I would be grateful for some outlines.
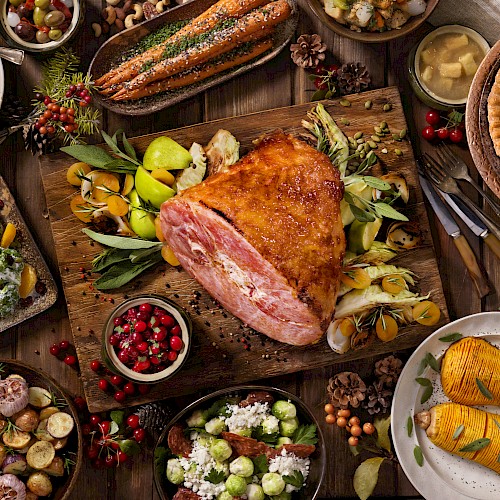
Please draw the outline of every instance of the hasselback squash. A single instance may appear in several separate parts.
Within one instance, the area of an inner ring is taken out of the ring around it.
[[[446,451],[466,458],[489,468],[500,474],[500,464],[499,460],[500,454],[500,416],[474,408],[454,403],[445,403],[434,406],[429,410],[417,414],[415,418],[416,424],[425,429],[427,435],[433,444]]]
[[[474,337],[466,337],[452,344],[447,350],[442,361],[441,372],[441,381],[444,392],[448,398],[457,403],[469,405],[500,405],[500,350],[485,340]]]

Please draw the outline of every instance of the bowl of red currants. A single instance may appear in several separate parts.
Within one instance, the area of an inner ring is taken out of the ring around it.
[[[189,354],[192,329],[191,320],[185,311],[173,301],[157,295],[139,295],[128,299],[115,308],[105,323],[102,340],[102,357],[108,368],[132,381],[143,384],[161,382],[173,376],[183,365]]]
[[[79,0],[0,0],[1,15],[0,20],[0,29],[9,45],[31,52],[49,52],[60,47],[71,39],[83,21],[83,3]]]

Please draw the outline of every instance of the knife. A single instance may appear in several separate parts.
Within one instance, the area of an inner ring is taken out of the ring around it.
[[[500,241],[494,234],[490,233],[486,225],[456,196],[441,192],[442,196],[448,204],[454,211],[465,223],[475,235],[482,238],[498,259],[500,259]]]
[[[453,241],[459,252],[473,282],[480,298],[484,297],[490,293],[490,287],[479,266],[474,253],[465,238],[461,233],[459,228],[455,221],[450,214],[444,203],[440,198],[428,180],[419,174],[420,182],[422,188],[437,217],[440,221],[448,235],[452,237]]]

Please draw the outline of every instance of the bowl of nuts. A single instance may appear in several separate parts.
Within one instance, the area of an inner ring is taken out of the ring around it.
[[[53,51],[66,43],[73,37],[83,20],[83,4],[78,0],[0,0],[0,30],[9,45],[30,52],[38,53]]]

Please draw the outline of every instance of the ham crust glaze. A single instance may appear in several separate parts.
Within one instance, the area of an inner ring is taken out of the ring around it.
[[[217,300],[230,312],[256,330],[278,341],[299,346],[317,342],[326,330],[333,316],[345,246],[345,239],[340,213],[340,204],[343,194],[343,183],[327,157],[299,139],[278,130],[263,138],[256,148],[226,172],[215,175],[165,202],[161,208],[162,229],[165,239],[186,271],[190,274]]]

